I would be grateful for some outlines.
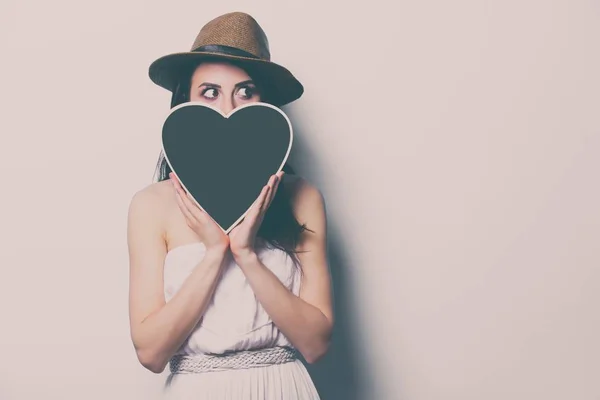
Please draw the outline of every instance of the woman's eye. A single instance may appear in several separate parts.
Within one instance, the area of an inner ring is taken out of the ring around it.
[[[217,97],[217,90],[213,88],[209,88],[202,92],[202,94],[203,96],[209,99],[213,99]]]
[[[249,87],[241,87],[238,92],[242,98],[249,99],[253,97],[254,93],[253,89]]]

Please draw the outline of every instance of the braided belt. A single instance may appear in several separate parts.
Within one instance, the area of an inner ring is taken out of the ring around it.
[[[296,350],[290,347],[279,347],[268,348],[257,350],[250,350],[233,352],[221,354],[174,355],[169,362],[171,373],[196,373],[237,369],[245,369],[285,363],[293,361],[297,359],[297,355]]]

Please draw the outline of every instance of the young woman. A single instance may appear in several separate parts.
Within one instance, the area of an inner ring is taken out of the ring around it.
[[[327,352],[334,322],[329,268],[327,261],[325,203],[320,191],[306,180],[294,174],[288,166],[268,181],[248,214],[228,235],[191,200],[161,154],[157,180],[134,194],[129,207],[127,234],[130,260],[130,291],[129,308],[132,340],[140,363],[152,372],[161,373],[169,363],[171,372],[164,387],[163,399],[319,399],[317,391],[299,356],[313,364]],[[287,69],[271,61],[266,35],[256,21],[245,13],[236,12],[223,15],[211,21],[202,28],[189,52],[171,54],[158,59],[150,67],[150,77],[157,84],[172,92],[171,107],[189,101],[207,103],[227,114],[247,102],[267,102],[276,106],[288,104],[303,95],[303,87]]]

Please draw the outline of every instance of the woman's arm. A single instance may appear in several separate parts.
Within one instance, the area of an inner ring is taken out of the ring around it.
[[[302,354],[308,363],[313,363],[319,360],[328,349],[334,322],[332,300],[331,279],[327,260],[326,237],[326,215],[323,197],[317,188],[300,179],[292,197],[294,211],[298,220],[314,232],[304,231],[297,249],[305,252],[297,254],[303,271],[300,295],[295,297],[281,282],[258,258],[256,252],[248,252],[234,255],[237,263],[245,274],[257,298],[278,328]]]
[[[128,215],[128,241],[130,265],[129,302],[131,337],[140,363],[152,372],[161,373],[170,359],[190,334],[204,313],[215,287],[227,249],[219,250],[207,250],[206,254],[170,301],[165,303],[163,280],[164,262],[167,252],[159,205],[159,194],[151,187],[138,193],[132,198]]]

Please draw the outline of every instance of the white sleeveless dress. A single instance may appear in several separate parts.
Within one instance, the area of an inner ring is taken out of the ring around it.
[[[292,346],[287,338],[280,332],[255,296],[242,271],[229,256],[213,295],[203,317],[188,338],[176,353],[188,355],[205,353],[218,354],[234,350],[248,350],[276,346]],[[255,368],[185,374],[169,374],[161,397],[165,400],[236,399],[255,400],[320,399],[311,378],[300,359],[291,362]],[[167,302],[173,297],[205,253],[205,246],[199,242],[179,246],[169,251],[165,259],[164,272],[164,294]],[[257,251],[257,255],[264,265],[271,270],[292,293],[298,295],[300,287],[300,273],[290,257],[282,250],[261,246]]]

